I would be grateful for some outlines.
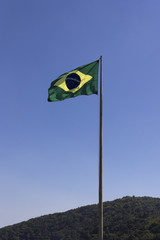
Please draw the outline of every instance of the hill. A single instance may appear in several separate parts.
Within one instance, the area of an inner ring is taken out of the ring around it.
[[[98,240],[98,205],[91,205],[72,210],[62,213],[56,213],[36,218],[10,226],[6,227],[0,229],[0,240]],[[126,197],[108,202],[104,202],[104,240],[160,240],[160,198],[142,197],[136,197]]]

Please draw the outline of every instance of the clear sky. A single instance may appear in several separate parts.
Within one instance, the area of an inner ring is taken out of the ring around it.
[[[104,162],[103,177],[103,200],[108,201],[128,195],[160,197],[159,183],[160,185],[160,85],[160,0],[83,0],[79,1],[71,0],[0,0],[0,129],[0,227],[12,224],[38,216],[67,210],[85,205],[98,203],[98,173],[99,101],[97,95],[81,96],[54,103],[47,102],[49,84],[60,75],[75,68],[96,60],[103,55],[103,97],[104,101],[103,112],[103,158]]]

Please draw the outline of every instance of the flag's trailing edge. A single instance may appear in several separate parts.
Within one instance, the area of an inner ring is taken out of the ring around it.
[[[84,65],[73,70],[69,72],[63,74],[51,83],[51,85],[48,91],[48,102],[64,100],[65,99],[75,97],[81,95],[85,95],[98,94],[98,72],[99,60],[98,60],[91,63]]]

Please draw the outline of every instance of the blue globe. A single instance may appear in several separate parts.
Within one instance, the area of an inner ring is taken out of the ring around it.
[[[81,79],[79,75],[75,73],[72,73],[68,75],[65,80],[67,86],[69,90],[71,90],[78,87],[80,85]]]

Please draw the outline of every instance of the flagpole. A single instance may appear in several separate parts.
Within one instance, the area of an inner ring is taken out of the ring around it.
[[[103,177],[103,167],[102,150],[102,142],[103,136],[102,119],[102,106],[103,102],[102,93],[102,55],[100,58],[100,100],[99,117],[99,240],[103,240],[103,181],[102,183]]]

